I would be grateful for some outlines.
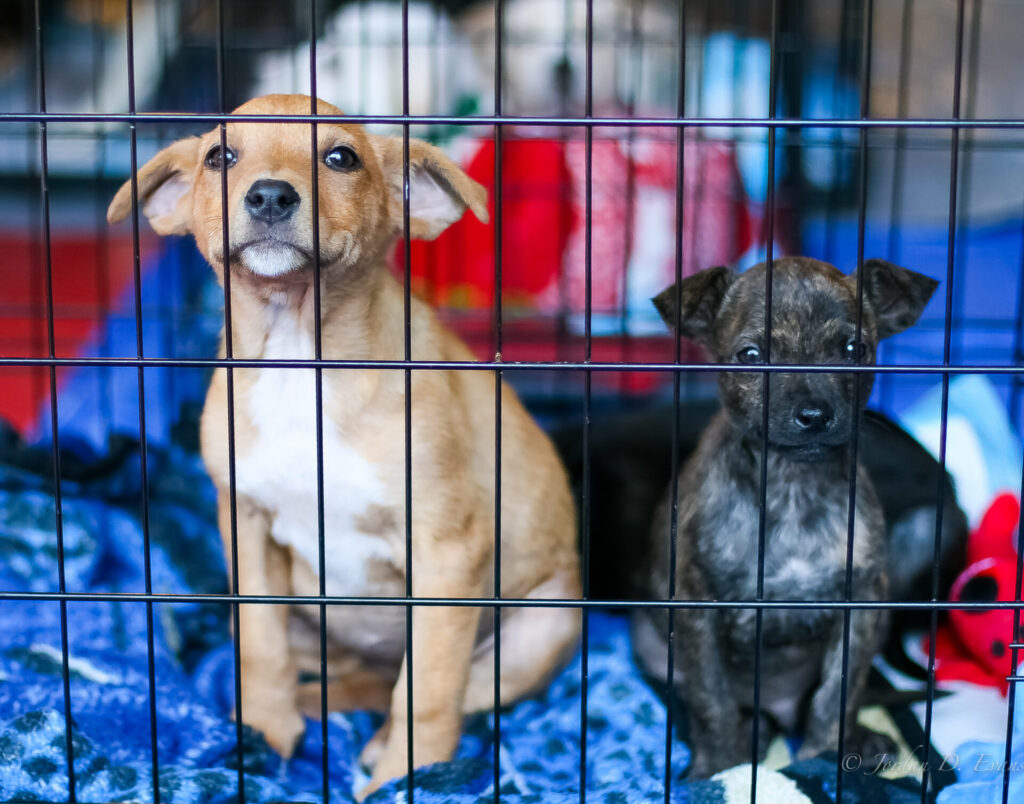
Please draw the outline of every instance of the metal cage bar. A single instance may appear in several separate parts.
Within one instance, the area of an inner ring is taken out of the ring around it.
[[[142,313],[142,290],[139,230],[139,191],[137,177],[138,160],[136,126],[129,125],[132,249],[136,350],[137,356],[143,359],[144,351]],[[140,481],[143,489],[141,514],[143,539],[144,582],[146,594],[152,592],[151,546],[149,499],[149,481],[145,405],[145,385],[144,366],[140,363],[137,374],[140,457]],[[158,733],[156,699],[155,656],[153,604],[149,600],[146,604],[146,634],[152,782],[154,804],[160,803]],[[134,32],[132,0],[126,0],[128,100],[130,112],[136,112],[136,96],[134,74]]]
[[[504,132],[499,123],[494,129],[494,176],[495,182],[494,205],[494,359],[496,363],[502,362],[503,340],[503,158]],[[494,453],[495,471],[493,573],[494,597],[500,600],[502,596],[501,589],[502,468],[502,393],[503,373],[499,368],[494,375]],[[493,729],[493,795],[495,804],[500,801],[501,789],[501,606],[493,608],[494,648]],[[504,78],[503,49],[504,27],[504,0],[496,0],[494,11],[495,40],[494,113],[500,116],[503,111],[502,101]]]
[[[590,600],[589,568],[590,564],[591,492],[591,429],[592,374],[588,367],[592,356],[592,324],[593,170],[593,127],[587,127],[584,131],[585,176],[584,203],[584,346],[582,433],[582,446],[581,545],[580,550],[582,581],[582,600]],[[586,798],[588,719],[589,651],[589,608],[582,610],[581,657],[581,711],[580,718],[579,803],[585,804]],[[585,116],[591,116],[593,109],[593,0],[586,0],[585,47]]]
[[[1020,606],[1018,601],[889,601],[859,600],[844,601],[751,599],[713,600],[564,599],[560,598],[480,597],[423,597],[415,597],[415,606],[521,607],[525,608],[638,609],[736,609],[793,610],[797,609],[935,611],[961,610],[981,612],[1011,610]],[[159,603],[193,602],[232,605],[293,603],[297,605],[370,606],[405,606],[408,602],[407,597],[381,596],[218,594],[191,593],[187,594],[158,593],[56,592],[42,592],[0,591],[0,601],[10,600],[144,602],[148,600]]]
[[[412,716],[414,707],[413,638],[413,572],[412,521],[413,509],[412,486],[412,369],[407,367],[404,374],[405,386],[405,523],[406,595],[408,602],[406,608],[406,651],[405,658],[407,706],[407,799],[412,803],[414,795],[414,725]],[[404,249],[403,267],[404,277],[403,289],[404,325],[404,357],[407,366],[412,364],[411,297],[411,248],[410,207],[411,203],[410,166],[410,128],[408,123],[402,123],[403,151],[403,221],[402,238]],[[404,116],[409,114],[409,63],[408,0],[402,0],[402,109]]]
[[[313,253],[313,293],[314,359],[318,364],[314,371],[315,432],[317,501],[317,535],[318,587],[321,595],[326,595],[326,567],[324,473],[323,381],[323,367],[319,365],[323,358],[322,331],[322,270],[320,248],[319,203],[319,154],[318,129],[315,118],[310,127],[310,144]],[[318,635],[319,639],[321,742],[321,794],[324,804],[330,800],[329,771],[327,625],[327,605],[321,604],[319,611]],[[309,56],[310,112],[314,118],[318,116],[317,67],[317,21],[315,0],[308,2],[310,52]],[[221,214],[228,215],[225,207]]]
[[[409,361],[383,360],[335,360],[326,358],[318,362],[325,368],[340,369],[396,369],[407,366],[416,370],[457,370],[530,372],[535,371],[590,371],[594,372],[625,371],[660,373],[736,372],[775,373],[860,373],[917,375],[938,374],[961,375],[970,374],[1015,375],[1024,374],[1024,366],[975,364],[953,365],[916,364],[843,366],[815,364],[775,364],[750,367],[717,363],[613,362],[506,361],[463,361],[413,360]],[[138,366],[196,368],[257,368],[261,367],[307,369],[316,367],[317,361],[310,359],[184,358],[88,358],[22,358],[0,357],[0,366],[41,367],[75,367],[90,366],[131,367]]]
[[[0,123],[73,123],[77,122],[142,123],[199,123],[215,125],[222,122],[257,123],[347,123],[351,124],[454,125],[489,127],[501,124],[547,127],[583,127],[604,126],[616,128],[654,127],[784,129],[800,128],[950,130],[1024,130],[1024,119],[1012,118],[918,118],[903,120],[896,118],[810,118],[788,117],[761,118],[725,117],[689,117],[681,119],[671,117],[569,116],[534,116],[484,115],[464,116],[442,115],[339,115],[262,114],[196,113],[187,115],[161,112],[108,113],[51,112],[1,112]]]
[[[763,235],[765,242],[765,299],[763,328],[764,334],[764,363],[772,366],[771,349],[774,240],[775,236],[776,186],[775,166],[776,156],[776,128],[769,128],[767,146],[767,181]],[[760,453],[757,457],[759,467],[756,584],[756,600],[764,600],[767,505],[769,400],[771,375],[766,372],[761,375],[761,436]],[[763,648],[764,609],[758,608],[755,613],[755,649],[751,727],[751,804],[756,803],[759,762],[761,675],[761,660]],[[779,3],[775,0],[771,2],[771,15],[768,117],[774,119],[777,109]]]
[[[677,527],[679,510],[678,485],[680,466],[678,445],[681,404],[681,373],[675,372],[672,376],[672,417],[671,428],[669,506],[669,558],[667,600],[675,600],[677,549],[678,551]],[[684,141],[686,128],[678,128],[676,134],[676,161],[674,271],[674,288],[675,332],[679,331],[681,323],[681,289],[683,258],[683,243],[685,154]],[[685,117],[686,87],[686,23],[685,8],[680,4],[678,8],[678,40],[679,44],[677,114],[681,118]],[[667,705],[666,714],[664,788],[664,804],[670,804],[672,784],[671,764],[673,748],[673,708]],[[670,688],[674,677],[675,649],[675,608],[667,610],[667,654],[666,685]],[[673,358],[676,365],[682,362],[681,338],[674,338]]]
[[[56,353],[55,326],[49,184],[47,124],[45,119],[46,109],[45,57],[41,11],[41,0],[35,0],[33,8],[34,12],[38,104],[42,118],[39,122],[40,188],[41,219],[45,275],[47,352],[52,359]],[[49,394],[51,427],[53,432],[52,451],[55,515],[55,526],[58,588],[61,593],[66,593],[65,560],[61,475],[61,460],[58,435],[59,425],[57,374],[56,366],[49,366]],[[68,801],[73,804],[77,801],[75,778],[71,704],[67,601],[61,600],[59,604],[61,643],[62,690],[64,703],[66,767],[68,779]]]
[[[947,368],[950,364],[954,306],[954,276],[956,261],[957,204],[960,130],[954,128],[951,133],[945,310],[944,318],[943,365]],[[921,803],[926,804],[931,777],[930,768],[935,767],[931,739],[935,690],[935,645],[938,622],[938,610],[932,608],[929,626],[929,641],[927,675],[928,693],[925,705],[924,741],[928,759],[922,772]],[[957,1],[954,67],[954,95],[952,103],[952,119],[959,119],[960,115],[964,28],[964,0]],[[932,573],[932,601],[938,601],[941,552],[942,507],[945,488],[939,477]],[[938,464],[945,470],[946,458],[950,373],[941,374],[941,398]]]
[[[858,193],[856,301],[855,342],[860,344],[863,330],[864,290],[863,276],[868,174],[868,129],[859,129],[859,162]],[[845,565],[844,599],[851,600],[853,593],[854,545],[856,516],[856,495],[858,475],[859,416],[853,416],[850,444],[849,471],[850,477],[847,510],[847,541]],[[860,58],[860,116],[867,117],[870,111],[871,45],[873,18],[873,0],[864,0],[863,15],[862,48]],[[837,754],[841,759],[845,754],[846,714],[848,695],[850,636],[852,611],[843,610],[842,663],[839,708],[839,726]],[[836,800],[841,802],[844,780],[844,765],[839,759],[836,766]],[[861,393],[861,375],[855,373],[853,388],[854,405],[858,406]],[[855,363],[860,364],[861,357],[858,349],[855,354]]]
[[[890,197],[889,226],[885,253],[890,261],[899,264],[901,256],[901,247],[898,236],[902,228],[906,180],[906,153],[907,129],[897,129],[895,137],[893,162],[894,166],[893,179]],[[897,117],[905,118],[907,115],[911,60],[910,54],[913,31],[914,0],[903,0],[901,18],[897,88]],[[883,400],[891,398],[892,384],[883,380],[881,391]],[[885,347],[880,348],[879,356],[885,355]]]
[[[230,587],[234,595],[240,595],[238,547],[238,506],[237,508],[234,374],[232,366],[226,366],[227,425],[229,486],[228,490],[230,561]],[[240,603],[235,603],[231,609],[234,668],[234,711],[236,731],[237,793],[239,804],[245,804],[245,776],[244,769],[240,626],[241,618]],[[217,29],[216,52],[217,74],[217,104],[221,115],[227,115],[226,90],[226,25],[224,0],[217,0]],[[228,208],[227,149],[226,116],[218,126],[220,154],[221,230],[222,254],[228,254],[230,242],[228,216],[222,213]],[[233,328],[231,282],[230,270],[223,273],[224,321],[224,352],[226,360],[233,357]]]

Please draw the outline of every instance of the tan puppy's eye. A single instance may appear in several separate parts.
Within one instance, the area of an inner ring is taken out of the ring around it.
[[[325,164],[331,169],[339,171],[349,171],[362,166],[358,156],[353,149],[347,146],[336,146],[326,153],[324,157]]]
[[[225,149],[223,156],[222,155],[221,145],[214,145],[207,153],[204,159],[204,165],[208,168],[217,170],[221,169],[224,160],[229,168],[237,162],[237,155],[235,151],[229,147]]]

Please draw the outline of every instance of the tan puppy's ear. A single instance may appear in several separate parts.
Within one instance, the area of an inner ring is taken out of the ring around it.
[[[410,238],[432,240],[442,233],[448,226],[460,219],[468,207],[483,224],[489,221],[486,189],[468,176],[439,149],[423,141],[409,139],[410,218]],[[391,198],[389,206],[392,221],[401,230],[403,215],[403,143],[400,137],[374,137],[374,144],[379,155]]]
[[[174,143],[161,150],[144,166],[138,171],[137,177],[139,202],[154,231],[161,235],[185,234],[191,231],[191,218],[188,201],[192,188],[193,177],[198,157],[199,137],[190,137]],[[124,219],[130,214],[132,199],[131,182],[127,181],[118,191],[108,208],[107,219],[112,224]]]

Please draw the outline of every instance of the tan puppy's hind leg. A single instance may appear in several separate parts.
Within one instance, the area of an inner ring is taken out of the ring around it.
[[[346,674],[344,678],[333,679],[327,682],[328,712],[369,711],[388,712],[394,681],[366,669]],[[321,719],[322,709],[321,703],[322,685],[320,681],[303,683],[298,689],[298,698],[299,708],[305,716],[317,720]]]
[[[578,608],[516,608],[506,613],[501,622],[500,705],[504,706],[540,690],[550,681],[552,673],[562,668],[576,649],[581,627],[581,613]],[[466,714],[494,709],[494,644],[493,635],[478,645],[474,653],[463,710]],[[527,595],[530,599],[552,599],[577,598],[581,595],[575,575],[567,573],[550,578]]]

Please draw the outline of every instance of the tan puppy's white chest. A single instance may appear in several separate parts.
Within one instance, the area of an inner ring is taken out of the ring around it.
[[[290,547],[315,570],[319,566],[315,370],[294,368],[262,368],[248,393],[239,400],[257,434],[250,444],[239,444],[236,477],[238,491],[259,502],[272,516],[272,538],[283,546]],[[342,438],[333,422],[326,415],[323,420],[324,530],[327,593],[343,595],[370,593],[367,568],[371,562],[390,561],[392,554],[387,540],[379,533],[367,533],[368,511],[385,508],[390,499],[372,464]],[[294,315],[283,309],[275,312],[263,357],[267,359],[312,359],[313,340],[297,327]],[[328,382],[323,382],[323,402],[326,409],[329,396]]]

